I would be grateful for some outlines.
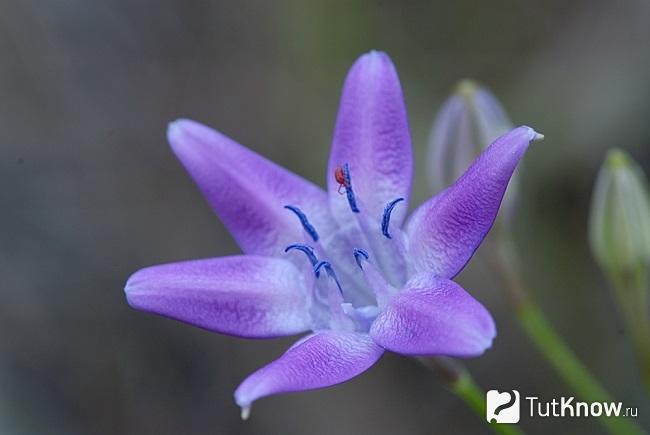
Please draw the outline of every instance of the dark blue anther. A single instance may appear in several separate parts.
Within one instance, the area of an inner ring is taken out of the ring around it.
[[[343,294],[343,291],[339,281],[330,263],[326,261],[320,261],[314,268],[314,272],[317,278],[320,276],[320,269],[324,268],[330,278],[334,280],[341,295]]]
[[[404,200],[404,198],[397,198],[387,204],[384,210],[381,224],[382,234],[386,237],[390,239],[392,238],[388,231],[389,227],[390,220],[391,214],[396,204]]]
[[[310,235],[314,242],[318,241],[319,236],[315,228],[311,224],[304,213],[297,207],[292,205],[286,205],[283,207],[293,212],[299,219],[305,231]]]
[[[346,162],[342,168],[345,181],[345,186],[347,198],[351,209],[354,213],[359,213],[359,210],[357,206],[356,201],[352,187],[349,166]]]
[[[293,244],[286,247],[284,251],[285,253],[291,250],[295,249],[305,253],[308,258],[314,267],[318,262],[317,258],[312,247],[302,244]]]
[[[362,263],[361,265],[361,260],[363,257],[366,261],[367,260],[369,259],[369,255],[365,250],[356,248],[354,250],[354,254],[355,260],[359,268],[363,270]]]

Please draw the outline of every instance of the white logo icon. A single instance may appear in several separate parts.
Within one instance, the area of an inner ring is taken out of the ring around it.
[[[490,423],[518,423],[520,419],[520,397],[519,392],[515,390],[500,392],[497,390],[489,390],[486,395],[486,420]]]

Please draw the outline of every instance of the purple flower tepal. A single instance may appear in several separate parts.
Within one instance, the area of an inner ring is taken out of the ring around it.
[[[496,333],[493,318],[481,304],[451,279],[465,266],[493,224],[509,179],[530,142],[542,137],[529,127],[518,127],[494,141],[453,185],[423,204],[405,220],[412,177],[412,150],[406,111],[396,70],[386,54],[374,51],[362,56],[353,66],[345,82],[329,162],[326,191],[244,147],[211,128],[189,120],[178,120],[169,125],[168,138],[174,151],[245,254],[147,267],[130,276],[125,289],[130,306],[179,320],[216,332],[250,338],[269,338],[309,332],[278,359],[249,376],[235,391],[235,400],[246,417],[254,400],[273,394],[321,388],[347,381],[371,367],[386,350],[408,355],[480,356],[490,346]]]

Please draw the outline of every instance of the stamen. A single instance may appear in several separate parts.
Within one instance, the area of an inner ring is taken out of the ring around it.
[[[404,198],[397,198],[387,204],[384,210],[381,224],[382,234],[389,239],[392,238],[388,231],[389,227],[390,220],[391,214],[393,210],[397,203],[404,201]]]
[[[352,187],[349,166],[346,162],[342,168],[345,182],[344,186],[345,186],[348,202],[352,211],[355,213],[359,213],[360,212],[357,206],[356,201]]]
[[[291,250],[295,249],[305,253],[308,258],[314,267],[318,262],[318,261],[313,248],[307,245],[301,244],[293,244],[286,247],[284,251],[285,253]]]
[[[321,261],[316,265],[314,267],[314,272],[317,278],[320,276],[320,269],[324,268],[330,278],[332,278],[335,282],[341,295],[343,295],[343,291],[339,281],[330,263],[326,261]]]
[[[358,266],[362,271],[363,269],[361,262],[362,256],[365,260],[369,260],[369,255],[365,250],[361,249],[355,248],[353,252],[354,254],[355,260]]]
[[[305,231],[310,235],[314,242],[318,241],[319,236],[315,228],[312,226],[307,217],[298,207],[291,205],[285,205],[284,208],[289,210],[296,214],[300,221]]]

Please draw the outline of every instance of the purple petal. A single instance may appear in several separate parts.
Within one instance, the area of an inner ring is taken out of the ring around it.
[[[481,154],[455,184],[438,194],[415,210],[406,225],[406,231],[409,242],[409,252],[416,271],[429,273],[448,278],[455,276],[469,260],[488,232],[496,217],[504,192],[516,166],[531,141],[543,138],[531,128],[523,126],[515,129],[497,139]]]
[[[446,279],[423,274],[417,276],[407,283],[405,289],[394,297],[376,319],[371,328],[370,335],[379,344],[388,350],[407,355],[444,355],[462,357],[481,355],[490,346],[496,334],[494,322],[490,314],[483,306],[456,283]]]
[[[234,256],[220,258],[189,261],[148,267],[133,274],[127,282],[125,290],[128,301],[132,307],[179,320],[212,331],[239,336],[264,338],[289,335],[303,332],[310,329],[311,321],[309,313],[310,303],[309,291],[302,275],[290,261],[254,256]]]
[[[330,386],[350,380],[370,368],[383,354],[383,349],[375,343],[367,334],[328,330],[319,332],[300,341],[290,348],[278,359],[250,375],[235,391],[235,400],[242,409],[244,416],[255,400],[273,394],[316,389]]]
[[[269,255],[281,255],[286,245],[304,240],[305,231],[296,215],[283,207],[288,204],[300,208],[317,231],[327,232],[331,224],[325,193],[321,188],[290,172],[206,126],[190,120],[177,120],[169,125],[168,138],[174,151],[243,251],[248,254]]]
[[[338,193],[339,184],[334,177],[335,168],[349,163],[352,186],[356,195],[368,209],[363,211],[379,221],[386,203],[403,196],[408,201],[412,178],[412,157],[411,142],[405,105],[397,73],[389,57],[384,53],[373,51],[359,58],[349,72],[343,90],[330,157],[327,177],[331,208],[339,220],[348,220],[350,212],[346,197]],[[396,209],[392,218],[395,226],[400,227],[408,205]]]

